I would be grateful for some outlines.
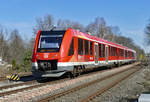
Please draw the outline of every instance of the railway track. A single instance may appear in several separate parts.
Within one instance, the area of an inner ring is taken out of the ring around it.
[[[28,72],[24,73],[20,73],[19,75],[20,77],[24,77],[31,76],[33,74],[31,72]],[[0,82],[3,81],[9,80],[6,78],[7,74],[5,77],[0,77]],[[10,73],[10,75],[11,75],[11,74]]]
[[[103,93],[111,88],[116,85],[120,82],[124,80],[136,72],[140,70],[141,69],[137,69],[137,70],[131,72],[124,77],[121,78],[117,80],[106,86],[102,89],[100,89],[94,93],[93,93],[90,95],[80,100],[82,101],[79,102],[86,102],[91,101],[95,98]]]
[[[21,88],[17,89],[4,92],[2,92],[0,93],[0,97],[8,95],[19,92],[26,90],[30,90],[34,88],[42,87],[42,86],[58,83],[60,83],[64,81],[71,80],[69,78],[65,78],[63,79],[55,80],[50,82],[42,83],[37,84],[37,82],[35,80],[27,82],[20,83],[9,85],[7,85],[0,87],[0,90],[2,90],[10,88],[14,88],[20,86],[26,85],[30,85],[32,86],[30,86],[23,88],[19,89]],[[79,76],[79,77],[86,76],[98,73],[103,73],[101,72],[109,71],[107,70],[104,70],[100,71],[92,72],[92,73]],[[90,71],[93,69],[89,69],[86,71]],[[25,74],[27,75],[23,75],[21,76],[26,76],[30,74]],[[110,70],[114,70],[112,69],[108,69]],[[36,84],[34,85],[31,84]]]
[[[28,90],[37,89],[43,86],[57,84],[55,83],[60,83],[65,82],[71,79],[67,78],[63,78],[65,79],[54,80],[50,82],[42,83],[38,83],[38,85],[35,81],[31,81],[27,83],[26,81],[26,83],[22,83],[13,85],[0,87],[0,90],[10,88],[14,88],[18,86],[25,85],[25,84],[30,86],[22,88],[21,88],[13,90],[11,90],[3,92],[0,93],[0,98],[4,96],[7,96],[13,94],[17,94],[19,92],[27,91]],[[79,76],[78,78],[85,76],[85,77],[88,76],[94,75],[98,73],[101,73],[113,70],[115,69],[110,69],[108,70],[97,71],[95,72],[89,73]],[[77,88],[76,88],[73,90],[80,89],[81,89],[85,87],[84,84],[81,88],[81,86]],[[43,98],[40,100],[38,101],[44,101],[45,102],[44,99],[45,101],[45,97],[43,100]],[[72,92],[74,91],[68,91],[70,92],[66,92],[66,94],[70,94],[68,93]],[[57,98],[57,97],[56,95],[54,98],[54,99]],[[60,97],[62,96],[60,96],[58,94],[58,97]],[[49,96],[52,97],[54,96]],[[87,86],[89,86],[88,84]],[[91,84],[92,86],[92,83]]]
[[[20,92],[27,90],[31,90],[31,89],[40,87],[50,84],[54,84],[60,82],[60,80],[57,80],[55,81],[43,83],[38,83],[35,81],[31,81],[17,84],[11,85],[0,87],[0,89],[5,89],[19,86],[28,85],[30,85],[26,87],[13,90],[2,92],[0,93],[0,97],[12,94]],[[67,77],[66,79],[62,79],[61,81],[65,81],[69,79]],[[35,85],[32,85],[33,84]]]
[[[8,85],[2,86],[1,85],[0,90],[11,88],[20,86],[25,85],[33,84],[37,82],[34,80],[32,81],[31,81],[20,83]]]
[[[68,98],[69,97],[74,96],[74,99],[78,99],[80,97],[76,97],[75,98],[75,94],[78,94],[78,96],[80,96],[78,91],[80,90],[84,91],[83,90],[85,91],[87,87],[89,87],[93,85],[104,81],[112,78],[123,73],[127,73],[126,74],[125,76],[113,81],[113,82],[108,84],[108,85],[99,89],[101,90],[97,92],[93,92],[93,94],[89,95],[87,96],[89,97],[85,97],[86,96],[88,95],[85,95],[83,99],[75,100],[70,100],[73,101],[77,101],[86,102],[94,98],[95,96],[100,94],[106,91],[121,81],[125,79],[140,69],[134,69],[128,68],[124,70],[118,72],[104,77],[99,79],[88,82],[72,88],[61,92],[56,94],[52,95],[42,98],[41,99],[36,101],[37,102],[42,102],[55,101],[53,102],[58,101],[60,101],[62,99],[66,99],[64,98],[66,94]],[[68,100],[63,100],[66,101],[70,101]],[[89,93],[91,92],[86,92]],[[76,93],[74,94],[72,93]],[[70,94],[72,95],[69,95]]]
[[[6,77],[0,77],[0,81],[3,81],[8,80]]]

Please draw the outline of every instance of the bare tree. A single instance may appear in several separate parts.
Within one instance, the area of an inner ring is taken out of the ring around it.
[[[1,56],[3,60],[7,61],[8,57],[7,56],[9,55],[8,50],[8,43],[7,38],[8,34],[7,29],[5,29],[1,24],[0,27],[0,58]]]
[[[37,31],[40,30],[51,30],[54,26],[54,21],[52,16],[51,15],[47,15],[42,19],[43,18],[38,18],[36,21],[36,26],[33,28],[34,34],[37,34]]]
[[[148,46],[149,44],[150,46],[150,19],[149,22],[145,29],[146,38]]]
[[[84,28],[83,25],[77,22],[73,22],[69,20],[65,20],[59,19],[57,22],[57,27],[68,28],[70,28],[82,31],[83,32],[84,32]]]
[[[25,44],[22,38],[21,38],[19,33],[17,29],[16,29],[12,31],[9,40],[10,38],[9,42],[10,40],[9,45],[9,49],[10,57],[9,61],[12,62],[10,61],[15,60],[17,64],[21,63],[22,60],[24,55],[25,49]]]
[[[65,24],[63,20],[61,19],[60,18],[57,22],[57,27],[65,27]]]
[[[110,26],[110,28],[113,34],[119,36],[121,35],[120,28],[117,26]]]
[[[107,27],[106,26],[106,22],[103,17],[99,17],[95,18],[94,22],[93,22],[88,25],[87,26],[85,31],[88,32],[89,32],[94,35],[98,37],[104,38],[104,37],[106,34]]]
[[[112,31],[111,27],[107,26],[106,28],[105,26],[105,34],[104,39],[106,39],[106,40],[114,42],[114,38],[115,36]]]

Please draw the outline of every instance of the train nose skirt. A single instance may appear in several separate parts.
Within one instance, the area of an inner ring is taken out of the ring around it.
[[[59,77],[66,73],[65,71],[53,72],[49,72],[47,71],[46,73],[41,76],[44,77]]]

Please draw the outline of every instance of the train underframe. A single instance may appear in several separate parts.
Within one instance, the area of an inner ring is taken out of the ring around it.
[[[58,64],[57,60],[50,60],[52,61],[42,60],[44,61],[40,60],[42,61],[38,61],[32,64],[32,74],[33,76],[38,78],[43,77],[59,77],[66,73],[69,73],[67,74],[71,77],[74,77],[79,75],[83,72],[87,70],[99,67],[106,66],[120,66],[122,64],[135,62],[135,60],[117,61],[113,61],[115,62],[111,61],[106,63],[104,62],[105,63],[94,64],[96,63],[90,64],[77,65],[67,66],[58,66]]]

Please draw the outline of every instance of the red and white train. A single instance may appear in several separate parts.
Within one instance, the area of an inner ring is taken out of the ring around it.
[[[38,77],[58,77],[62,75],[67,72],[71,72],[73,76],[83,71],[88,68],[94,67],[105,66],[115,64],[120,64],[130,62],[132,62],[136,60],[136,52],[133,50],[121,45],[107,41],[103,39],[89,35],[73,29],[69,28],[67,30],[63,30],[45,31],[38,31],[36,38],[35,43],[32,60],[32,70],[33,76]]]

